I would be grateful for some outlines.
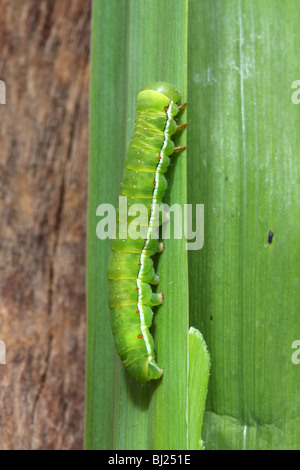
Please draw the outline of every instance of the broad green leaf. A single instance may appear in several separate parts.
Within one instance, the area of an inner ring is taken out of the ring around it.
[[[300,397],[298,390],[300,379],[300,366],[292,363],[292,342],[300,338],[300,306],[300,167],[299,163],[300,139],[300,106],[292,103],[292,83],[300,78],[298,43],[300,20],[299,2],[292,0],[190,0],[189,5],[189,50],[188,83],[189,116],[188,201],[205,204],[205,241],[202,251],[189,253],[191,323],[201,330],[207,342],[212,364],[203,438],[207,449],[300,449]],[[270,230],[274,235],[270,244],[269,239]]]

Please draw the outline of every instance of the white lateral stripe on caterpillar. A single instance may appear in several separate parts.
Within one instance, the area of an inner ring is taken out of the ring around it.
[[[145,343],[148,354],[149,360],[152,360],[151,347],[148,341],[148,337],[147,333],[148,329],[145,323],[145,320],[143,312],[143,306],[139,303],[140,299],[141,286],[140,285],[140,277],[142,273],[144,266],[144,259],[148,256],[145,256],[145,249],[147,248],[151,235],[153,223],[154,215],[152,212],[149,221],[149,226],[147,231],[146,240],[144,247],[142,250],[140,258],[140,267],[136,283],[137,283],[138,293],[138,303],[137,303],[141,325],[141,329]],[[164,158],[164,150],[168,143],[168,139],[169,135],[168,133],[172,116],[171,109],[172,111],[173,102],[171,99],[167,112],[167,119],[164,132],[164,142],[160,154],[161,158],[156,168],[155,177],[155,181],[157,181],[159,176],[159,170],[163,164]],[[158,185],[155,185],[152,200],[152,204],[155,204],[157,201],[157,197]]]

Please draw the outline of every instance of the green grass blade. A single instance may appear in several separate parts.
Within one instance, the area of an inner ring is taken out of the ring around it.
[[[125,135],[125,125],[126,81],[122,77],[126,76],[126,43],[127,3],[116,0],[93,1],[90,112],[90,149],[89,182],[88,233],[87,275],[87,310],[88,314],[87,335],[86,409],[85,447],[91,449],[112,449],[114,444],[115,394],[116,358],[110,324],[110,315],[107,298],[107,281],[106,277],[110,240],[99,240],[96,236],[96,226],[99,220],[96,216],[96,208],[103,203],[116,204],[119,188],[119,182],[113,181],[112,173],[116,180],[121,178],[122,170],[122,158]],[[118,112],[114,112],[117,102]],[[118,138],[114,138],[117,132]],[[118,165],[116,159],[120,159]]]
[[[191,252],[189,257],[191,294],[190,309],[193,314],[191,322],[202,331],[209,348],[212,364],[203,437],[207,449],[300,449],[300,396],[297,388],[300,378],[300,367],[291,362],[293,341],[299,337],[300,271],[300,181],[299,148],[300,106],[292,103],[292,82],[300,78],[298,43],[300,16],[299,2],[292,0],[222,0],[191,0],[189,4],[189,139],[189,201],[205,203],[205,247],[198,253]],[[270,229],[274,234],[272,244],[267,242]]]
[[[206,344],[200,332],[191,326],[189,333],[189,368],[188,391],[188,448],[191,450],[204,450],[204,446],[201,438],[201,434],[207,393],[210,365],[210,359]]]
[[[184,449],[187,445],[186,415],[187,381],[188,284],[187,257],[184,240],[167,240],[166,249],[159,261],[158,269],[161,279],[160,288],[165,293],[165,303],[157,312],[153,328],[157,352],[158,362],[165,370],[163,379],[157,384],[140,385],[130,378],[116,357],[110,327],[110,315],[107,306],[107,288],[106,271],[109,243],[97,239],[95,235],[96,222],[95,211],[97,205],[103,202],[116,203],[120,184],[124,156],[133,127],[136,111],[136,95],[150,81],[161,80],[168,81],[178,86],[182,93],[182,100],[186,99],[187,68],[187,0],[159,0],[120,2],[94,1],[93,15],[91,103],[91,136],[88,261],[88,314],[86,447],[91,448],[135,449]],[[186,200],[186,157],[183,153],[181,157],[175,158],[169,173],[170,183],[166,202],[184,204]],[[184,135],[177,141],[178,145],[184,145],[185,139]]]

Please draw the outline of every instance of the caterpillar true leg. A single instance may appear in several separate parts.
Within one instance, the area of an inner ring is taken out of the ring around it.
[[[180,112],[185,109],[186,105],[187,107],[187,102],[184,103],[178,107],[178,112]]]
[[[179,131],[187,127],[187,123],[179,125],[178,125],[176,129],[176,131]]]
[[[174,150],[174,154],[175,152],[177,153],[181,152],[187,148],[186,146],[181,146],[183,147],[175,147]]]

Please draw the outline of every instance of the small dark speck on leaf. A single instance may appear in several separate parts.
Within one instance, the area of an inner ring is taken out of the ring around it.
[[[228,181],[228,177],[226,176],[225,180]]]
[[[213,317],[214,316],[210,315],[210,320],[213,321]]]
[[[268,243],[271,244],[273,240],[274,233],[270,230],[268,234]]]

